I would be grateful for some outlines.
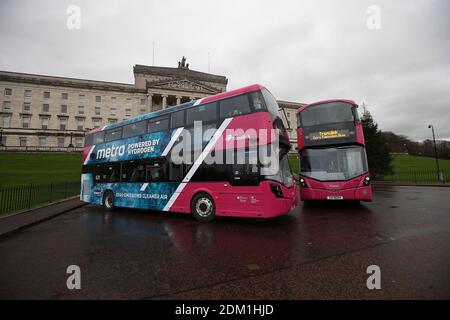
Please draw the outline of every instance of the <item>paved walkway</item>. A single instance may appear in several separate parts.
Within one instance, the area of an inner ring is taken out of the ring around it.
[[[3,217],[0,217],[0,237],[1,237],[10,233],[38,223],[49,219],[61,214],[80,207],[86,204],[80,201],[78,196],[51,204],[47,205],[24,212],[11,215]]]

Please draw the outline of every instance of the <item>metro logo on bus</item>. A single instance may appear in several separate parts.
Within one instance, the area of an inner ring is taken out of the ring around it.
[[[350,136],[350,133],[348,129],[344,129],[342,130],[336,130],[322,131],[311,133],[305,138],[309,138],[311,140],[336,139],[334,138],[346,138]]]
[[[148,158],[161,156],[165,148],[168,144],[172,136],[172,131],[167,132],[158,132],[130,138],[122,140],[120,144],[118,141],[109,142],[93,146],[93,149],[87,157],[86,156],[85,164],[90,164],[114,161],[131,160],[141,158]]]

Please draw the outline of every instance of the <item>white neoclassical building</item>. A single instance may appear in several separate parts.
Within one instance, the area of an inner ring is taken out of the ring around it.
[[[217,75],[191,70],[183,57],[176,67],[169,67],[134,65],[134,84],[129,84],[12,72],[0,71],[0,150],[19,150],[64,151],[68,148],[78,150],[83,147],[85,130],[116,122],[145,113],[151,112],[192,100],[226,91],[228,80],[225,76]],[[280,101],[280,105],[288,111],[284,112],[287,116],[292,128],[296,127],[295,110],[300,104]],[[295,129],[290,132],[292,142],[296,144]]]

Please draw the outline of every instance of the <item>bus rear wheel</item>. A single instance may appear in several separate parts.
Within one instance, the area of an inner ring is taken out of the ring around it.
[[[215,217],[215,205],[213,200],[208,194],[204,193],[198,193],[193,199],[191,203],[191,211],[195,219],[199,221],[203,221],[208,222],[212,221]]]
[[[103,205],[106,209],[110,211],[114,210],[115,206],[115,200],[114,195],[111,191],[107,191],[104,193],[103,200]]]

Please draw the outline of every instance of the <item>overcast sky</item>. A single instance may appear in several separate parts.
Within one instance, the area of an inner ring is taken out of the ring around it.
[[[280,100],[310,102],[330,98],[347,98],[366,103],[382,130],[389,130],[420,140],[430,137],[429,123],[434,124],[438,138],[450,138],[450,1],[398,1],[281,1],[236,1],[232,0],[176,1],[172,0],[150,1],[129,0],[125,1],[32,1],[0,0],[0,70],[44,74],[128,83],[134,83],[132,66],[136,64],[152,65],[154,41],[155,45],[155,65],[175,67],[184,54],[191,69],[208,72],[208,51],[210,56],[210,73],[228,76],[228,90],[254,83],[262,83]],[[67,29],[67,7],[73,4],[81,8],[81,29]],[[369,29],[366,22],[372,15],[366,11],[371,4],[380,7],[380,29]]]

